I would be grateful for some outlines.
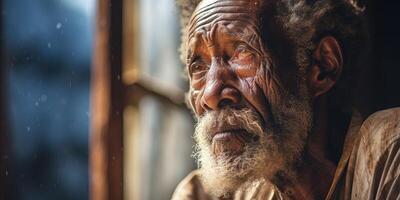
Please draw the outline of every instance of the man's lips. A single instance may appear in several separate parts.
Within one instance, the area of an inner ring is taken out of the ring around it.
[[[242,142],[247,142],[252,138],[253,138],[252,134],[248,132],[244,129],[226,129],[228,130],[218,131],[211,133],[211,139],[212,141],[217,140],[222,140],[227,139],[230,137],[238,136],[242,138],[244,141]]]
[[[233,154],[237,154],[243,152],[245,144],[251,139],[251,134],[246,131],[247,130],[241,129],[237,129],[233,130],[227,130],[216,132],[212,135],[212,143],[214,154],[227,153]]]
[[[241,129],[237,129],[235,130],[227,130],[216,132],[213,134],[212,135],[212,140],[224,140],[229,138],[230,137],[242,135],[248,134],[245,130]]]

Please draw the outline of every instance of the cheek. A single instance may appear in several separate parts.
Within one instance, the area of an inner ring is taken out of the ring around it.
[[[241,87],[242,94],[247,101],[259,112],[267,126],[274,123],[274,116],[272,116],[271,107],[279,104],[280,98],[280,92],[282,92],[280,85],[278,80],[272,72],[265,67],[261,67],[257,71],[255,76],[246,78],[242,78],[240,83]]]
[[[259,79],[255,76],[250,78],[241,79],[240,84],[240,89],[242,93],[243,97],[259,114],[262,118],[264,122],[264,124],[269,121],[270,117],[269,118],[270,113],[269,108],[269,102],[260,85],[256,80]]]
[[[273,71],[271,68],[263,67],[257,72],[257,73],[255,81],[257,85],[261,88],[262,92],[265,96],[268,101],[271,105],[275,105],[281,100],[280,97],[279,92],[280,92],[284,91],[277,76]]]
[[[202,88],[203,86],[204,88],[205,80],[206,82],[205,77],[206,72],[204,71],[198,73],[194,73],[192,78],[191,81],[191,88],[192,86],[194,90],[198,90]]]
[[[191,106],[191,107],[196,116],[198,116],[202,114],[204,112],[200,103],[201,96],[203,91],[197,90],[192,89],[188,94],[189,94],[189,98],[188,96]]]

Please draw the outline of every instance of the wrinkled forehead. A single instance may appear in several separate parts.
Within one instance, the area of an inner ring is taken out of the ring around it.
[[[202,0],[193,13],[189,23],[188,36],[189,40],[200,35],[204,37],[211,36],[216,31],[222,31],[228,34],[231,34],[235,36],[241,35],[250,29],[253,31],[258,31],[257,13],[260,6],[259,0]]]

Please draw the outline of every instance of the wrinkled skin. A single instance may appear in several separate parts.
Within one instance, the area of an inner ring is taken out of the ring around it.
[[[270,113],[269,102],[274,101],[279,101],[278,97],[275,93],[279,83],[273,79],[270,58],[262,42],[256,14],[259,6],[257,1],[222,1],[211,4],[204,0],[199,6],[199,8],[192,17],[189,28],[188,41],[188,52],[187,65],[191,84],[190,97],[191,104],[197,116],[201,116],[204,112],[211,111],[217,111],[225,106],[229,106],[238,108],[248,106],[255,110],[261,117],[266,126],[272,125],[264,122],[271,122],[273,119]],[[208,6],[202,7],[202,4],[207,4]]]
[[[257,0],[203,0],[193,14],[189,24],[186,44],[187,48],[187,69],[190,82],[189,101],[195,114],[199,119],[207,113],[218,113],[225,109],[241,109],[246,108],[254,111],[258,116],[265,130],[275,130],[268,133],[281,138],[279,143],[284,146],[290,146],[289,142],[284,143],[287,138],[279,131],[292,123],[294,118],[299,122],[299,116],[285,115],[285,110],[278,110],[284,106],[291,107],[288,99],[295,99],[303,105],[314,103],[313,108],[318,112],[314,112],[313,130],[318,135],[310,133],[312,137],[301,168],[297,170],[298,175],[293,183],[285,183],[285,187],[303,194],[302,199],[321,199],[327,190],[334,168],[332,163],[324,157],[324,149],[323,142],[326,131],[326,112],[322,109],[324,100],[323,94],[331,89],[340,75],[342,60],[340,47],[333,37],[323,38],[314,53],[315,63],[322,63],[309,68],[308,73],[300,71],[295,63],[289,42],[282,40],[284,34],[280,34],[281,29],[273,24],[264,24],[260,26],[259,11],[262,6]],[[244,132],[240,127],[231,126],[227,127],[217,121],[215,126],[209,134],[210,141],[215,155],[229,152],[233,154],[241,154],[248,141],[254,141],[258,138],[248,138],[249,133]],[[307,116],[304,116],[304,130],[307,130]],[[293,128],[286,128],[286,137],[289,131],[296,132]],[[271,38],[264,38],[268,30]],[[298,106],[298,115],[302,115],[300,110]],[[298,152],[294,156],[301,157]],[[317,186],[320,182],[324,183]],[[303,136],[298,138],[307,138]]]

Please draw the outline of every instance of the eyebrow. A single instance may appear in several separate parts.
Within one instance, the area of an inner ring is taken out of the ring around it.
[[[253,46],[255,45],[251,44],[256,40],[257,36],[257,34],[253,33],[246,37],[245,38],[243,32],[238,32],[226,31],[222,34],[224,34],[228,37],[229,41],[234,41],[236,45],[237,44],[245,44],[245,45],[250,47],[250,48],[254,49]],[[208,42],[205,42],[203,37],[197,36],[195,36],[189,40],[188,47],[188,51],[186,59],[192,61],[194,56],[195,58],[196,56],[196,49],[207,43]],[[215,46],[215,42],[213,40],[212,45],[207,45],[207,47]],[[197,41],[191,42],[189,41],[192,40],[194,39]],[[253,29],[252,27],[252,32],[257,31]],[[209,39],[214,40],[214,37]]]
[[[187,55],[186,57],[187,63],[191,63],[189,62],[193,61],[194,57],[198,56],[196,54],[196,50],[201,43],[205,43],[203,41],[203,39],[198,40],[197,38],[195,42],[190,42],[190,41],[189,39],[187,50]],[[193,48],[191,47],[194,46]]]

